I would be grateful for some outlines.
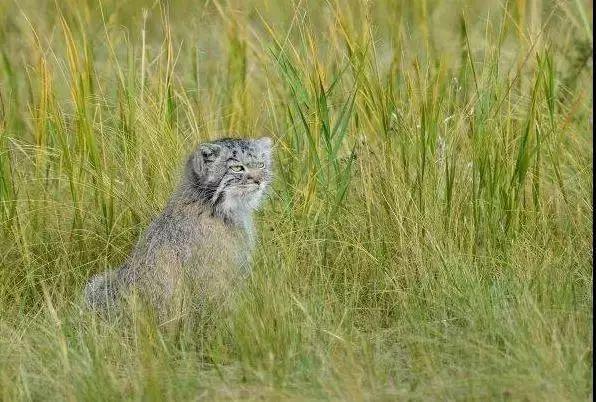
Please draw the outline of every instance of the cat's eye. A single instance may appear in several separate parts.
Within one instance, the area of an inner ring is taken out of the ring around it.
[[[234,172],[240,172],[244,170],[244,167],[241,165],[233,165],[229,167],[230,170]]]
[[[259,164],[258,162],[257,167],[260,169],[264,168],[265,164],[262,162],[260,163]]]

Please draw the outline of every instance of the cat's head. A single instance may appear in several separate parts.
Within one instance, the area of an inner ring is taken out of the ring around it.
[[[205,200],[218,210],[225,213],[240,210],[249,210],[257,208],[272,179],[272,142],[270,138],[264,137],[257,139],[241,139],[225,138],[201,144],[189,159],[188,166],[192,173],[195,185]]]

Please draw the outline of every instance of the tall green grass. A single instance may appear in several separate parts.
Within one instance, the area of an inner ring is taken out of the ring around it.
[[[591,2],[533,0],[471,1],[214,1],[124,2],[108,0],[8,1],[0,2],[0,396],[6,400],[109,400],[263,399],[321,400],[586,400],[592,396],[592,48]],[[197,142],[231,133],[243,136],[268,135],[275,139],[276,178],[271,195],[258,217],[260,238],[254,273],[231,315],[168,332],[140,313],[124,321],[105,321],[88,313],[81,305],[81,290],[90,275],[121,264],[141,231],[163,206],[180,175],[183,158]]]

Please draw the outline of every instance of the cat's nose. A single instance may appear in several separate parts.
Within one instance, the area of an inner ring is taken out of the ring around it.
[[[255,183],[255,184],[259,184],[262,182],[263,178],[262,172],[258,171],[250,171],[247,176],[247,179]]]
[[[261,179],[256,177],[250,176],[247,178],[253,182],[258,185],[259,184],[261,183]]]

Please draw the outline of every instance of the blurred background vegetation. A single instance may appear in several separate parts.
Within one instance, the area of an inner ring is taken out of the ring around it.
[[[0,396],[7,400],[213,399],[452,400],[586,400],[592,396],[592,77],[592,2],[583,0],[421,1],[391,0],[194,1],[0,0]],[[230,134],[273,137],[276,149],[276,178],[270,199],[259,215],[260,243],[254,273],[237,311],[215,323],[171,335],[140,317],[125,325],[92,317],[81,307],[80,292],[89,275],[119,265],[149,221],[159,212],[179,178],[184,156],[200,141]]]

